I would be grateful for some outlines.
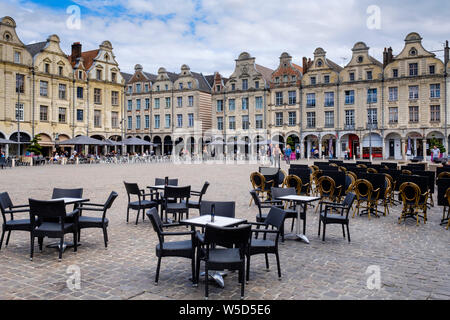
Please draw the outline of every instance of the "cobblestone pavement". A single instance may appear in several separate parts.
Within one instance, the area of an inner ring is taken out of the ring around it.
[[[49,199],[53,187],[84,187],[84,196],[95,202],[103,202],[113,189],[120,194],[109,214],[109,248],[105,251],[101,229],[82,230],[81,246],[76,254],[70,249],[64,253],[62,262],[58,262],[56,249],[45,248],[41,254],[37,249],[33,262],[29,260],[29,235],[23,232],[13,232],[9,247],[0,250],[0,299],[204,299],[204,281],[195,289],[189,281],[190,265],[187,259],[163,258],[159,286],[154,285],[156,266],[155,248],[157,238],[148,219],[136,226],[125,222],[127,198],[122,181],[137,182],[142,187],[152,184],[155,177],[178,177],[181,185],[191,184],[193,189],[200,190],[205,180],[211,183],[205,200],[236,200],[236,216],[254,221],[257,208],[249,207],[250,173],[257,170],[258,165],[208,165],[136,164],[132,165],[93,165],[37,167],[0,170],[2,189],[9,192],[15,204],[27,203],[28,198]],[[350,226],[352,243],[344,239],[340,226],[328,226],[326,243],[317,237],[318,219],[313,209],[308,211],[307,234],[310,244],[288,240],[279,247],[283,277],[280,282],[277,278],[275,256],[270,256],[270,272],[265,271],[264,255],[252,257],[250,281],[246,286],[245,299],[450,299],[449,249],[450,233],[439,224],[443,209],[436,207],[430,210],[428,223],[417,226],[412,219],[400,225],[396,222],[400,212],[398,207],[391,210],[390,216],[369,220],[367,216],[352,218]],[[210,299],[239,299],[240,291],[236,272],[225,277],[225,288],[221,289],[212,284],[210,288]],[[381,288],[377,290],[368,290],[366,269],[373,265],[380,266]],[[66,269],[73,264],[81,269],[81,289],[72,291],[66,283],[70,276]],[[53,240],[45,238],[44,246]],[[286,225],[287,230],[290,226],[290,220]],[[198,214],[192,210],[191,216]]]

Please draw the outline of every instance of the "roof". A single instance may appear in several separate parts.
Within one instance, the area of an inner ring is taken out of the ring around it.
[[[95,49],[97,50],[93,50],[84,52],[81,53],[81,57],[83,58],[83,64],[85,68],[85,69],[89,69],[92,65],[94,63],[94,59],[98,56],[99,50],[100,49]],[[76,63],[76,59],[72,59],[72,58],[71,54],[68,58],[72,65],[74,67]]]
[[[295,68],[303,74],[303,68],[300,66],[296,64],[292,63],[293,67]]]
[[[199,90],[209,92],[211,91],[211,86],[203,75],[204,74],[193,72],[191,72],[192,76],[196,79],[198,80],[199,86]]]
[[[330,67],[339,72],[342,70],[343,70],[343,68],[337,64],[332,61],[328,59],[326,59],[326,60]]]
[[[214,83],[214,75],[208,75],[204,76],[204,77],[208,83],[211,88],[213,87]]]
[[[262,74],[263,77],[266,81],[268,84],[271,80],[271,77],[274,70],[268,68],[257,64],[255,64],[255,67],[258,72]]]
[[[44,42],[40,42],[32,44],[26,45],[26,49],[28,50],[32,57],[33,57],[44,49],[47,43],[45,40]]]
[[[369,59],[375,64],[381,67],[383,67],[383,64],[375,58],[369,55]]]
[[[122,77],[125,81],[127,83],[133,76],[133,74],[125,73],[126,72],[121,72]]]
[[[142,73],[152,82],[156,81],[157,77],[158,76],[150,73],[144,72]]]

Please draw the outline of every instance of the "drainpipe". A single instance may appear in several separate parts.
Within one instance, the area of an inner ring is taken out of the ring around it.
[[[34,67],[33,65],[32,74],[32,113],[32,139],[34,139],[35,133],[35,109],[36,105],[35,104],[35,72]]]

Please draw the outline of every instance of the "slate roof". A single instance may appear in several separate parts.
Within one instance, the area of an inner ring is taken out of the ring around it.
[[[47,43],[45,40],[44,42],[40,42],[32,44],[26,45],[26,49],[28,50],[32,57],[33,57],[44,49]]]

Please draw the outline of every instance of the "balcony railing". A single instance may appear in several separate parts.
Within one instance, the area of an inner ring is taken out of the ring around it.
[[[344,127],[345,130],[355,130],[355,125],[353,124],[345,124]]]
[[[376,123],[372,123],[370,124],[371,123],[367,124],[367,129],[370,130],[374,130],[378,129],[378,124]]]

